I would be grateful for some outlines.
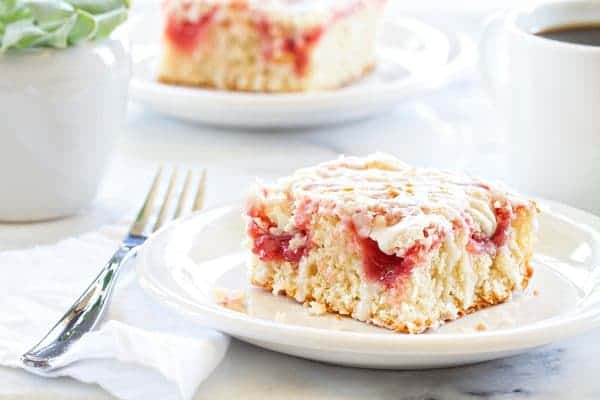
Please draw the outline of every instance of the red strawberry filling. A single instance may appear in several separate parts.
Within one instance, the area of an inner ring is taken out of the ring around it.
[[[210,11],[201,16],[197,21],[193,22],[176,18],[172,16],[168,18],[165,29],[165,35],[169,40],[182,50],[187,51],[192,51],[202,39],[205,33],[208,29],[213,20],[217,10],[217,7],[213,7]]]
[[[314,46],[318,43],[327,27],[341,19],[349,16],[364,6],[363,2],[357,1],[349,7],[337,11],[326,26],[318,26],[304,32],[299,33],[295,32],[287,36],[280,31],[281,28],[270,23],[267,17],[257,16],[253,23],[256,30],[260,35],[263,57],[268,61],[274,58],[276,54],[292,57],[296,74],[302,76],[307,72],[310,61],[310,54]],[[201,42],[207,30],[215,21],[215,15],[220,7],[215,6],[201,16],[194,22],[179,18],[172,15],[167,20],[165,28],[165,36],[182,51],[192,52]],[[233,3],[230,7],[234,9],[245,9],[244,3]],[[225,26],[230,21],[224,21]]]
[[[247,215],[254,218],[249,224],[248,229],[248,235],[252,238],[253,242],[252,252],[258,256],[263,261],[285,261],[297,263],[309,251],[309,241],[307,232],[303,229],[293,233],[274,234],[270,231],[275,225],[262,211],[255,208],[250,208]],[[304,237],[304,244],[300,246],[290,247],[290,241],[296,236]],[[255,220],[258,219],[260,223]]]
[[[496,229],[491,237],[486,237],[480,232],[473,232],[467,246],[468,251],[473,254],[480,254],[486,252],[491,252],[497,248],[505,245],[508,238],[508,231],[510,227],[512,216],[512,211],[509,205],[504,207],[496,208],[494,210],[496,217]]]
[[[383,252],[376,241],[368,237],[360,237],[352,225],[355,239],[361,248],[363,267],[366,279],[379,282],[389,288],[395,286],[399,278],[403,278],[408,277],[413,269],[425,261],[427,253],[441,245],[442,237],[441,233],[434,233],[435,237],[430,246],[428,247],[421,243],[417,242],[407,250],[403,256],[390,255]],[[427,230],[423,230],[424,236],[427,237],[432,234]]]
[[[322,27],[315,28],[311,31],[302,34],[286,37],[281,41],[274,31],[273,27],[265,17],[259,20],[256,26],[261,36],[262,41],[263,55],[266,60],[270,60],[274,57],[275,53],[281,53],[285,55],[289,55],[293,57],[296,74],[301,76],[305,74],[308,68],[310,57],[310,52],[314,46],[320,39],[324,31]]]
[[[425,260],[425,247],[421,244],[416,244],[410,248],[402,258],[395,255],[389,255],[381,251],[376,241],[369,238],[360,238],[359,243],[362,251],[364,272],[367,279],[383,283],[387,287],[394,286],[398,278],[408,276],[414,267]]]
[[[368,237],[361,237],[351,222],[348,227],[351,231],[361,251],[365,276],[368,280],[379,282],[389,288],[395,286],[398,280],[408,276],[414,268],[425,262],[428,253],[440,246],[443,238],[443,232],[432,232],[430,228],[423,231],[425,237],[435,235],[431,244],[427,248],[423,243],[417,242],[412,246],[401,256],[387,254],[382,251],[376,241]],[[298,226],[296,232],[276,234],[272,230],[276,225],[266,216],[263,210],[251,206],[248,211],[248,216],[252,218],[248,228],[248,233],[253,241],[252,252],[258,256],[262,261],[286,261],[296,263],[311,250],[305,213],[299,213],[303,216],[296,221]],[[467,246],[467,251],[473,254],[480,254],[484,252],[491,252],[505,244],[508,238],[508,232],[512,216],[512,209],[508,206],[503,206],[495,209],[497,224],[494,234],[490,237],[485,237],[479,232],[473,232]],[[294,237],[304,238],[304,244],[292,247],[290,243]],[[307,212],[311,208],[309,203],[302,203],[301,208]],[[465,225],[455,224],[455,229],[461,229]]]
[[[374,239],[360,237],[352,225],[353,232],[362,252],[364,273],[367,279],[380,282],[387,287],[393,287],[399,278],[408,276],[415,267],[425,262],[427,254],[441,244],[442,238],[442,233],[434,233],[436,237],[429,248],[418,242],[408,249],[404,255],[400,257],[384,253],[379,247],[378,243]],[[495,231],[491,237],[486,237],[480,232],[473,232],[467,246],[467,251],[473,254],[489,253],[506,244],[512,216],[512,210],[508,204],[495,209],[497,227]],[[431,234],[428,230],[424,230],[424,236],[427,237]],[[455,229],[461,229],[459,225],[455,224]]]
[[[256,28],[260,35],[262,41],[263,57],[267,60],[271,60],[275,53],[293,56],[295,72],[301,76],[306,72],[309,64],[310,56],[310,52],[314,46],[322,36],[324,28],[318,27],[306,33],[285,37],[282,41],[266,18],[261,18],[256,23]],[[216,6],[200,17],[197,21],[193,22],[172,16],[168,18],[165,29],[165,36],[181,50],[186,51],[192,51],[197,47],[204,37],[206,32],[215,19],[214,17],[218,9]]]

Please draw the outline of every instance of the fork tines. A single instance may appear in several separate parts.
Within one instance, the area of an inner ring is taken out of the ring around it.
[[[146,236],[159,229],[171,220],[182,217],[194,211],[200,210],[203,205],[206,175],[205,170],[197,171],[188,168],[185,174],[181,173],[182,168],[175,167],[167,168],[160,166],[157,171],[150,190],[131,229],[130,234],[138,236]]]

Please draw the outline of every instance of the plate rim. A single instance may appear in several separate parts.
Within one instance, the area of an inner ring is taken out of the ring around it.
[[[181,225],[197,218],[205,217],[211,213],[240,210],[243,203],[234,202],[226,205],[216,206],[202,212],[192,214],[163,228],[150,237],[141,250],[136,265],[136,273],[139,284],[153,299],[197,320],[199,312],[211,318],[211,327],[237,337],[244,337],[286,345],[298,346],[298,340],[302,341],[302,347],[375,354],[390,353],[421,353],[434,351],[445,354],[469,354],[526,349],[540,346],[581,333],[600,325],[600,304],[594,305],[589,309],[580,311],[564,317],[553,317],[517,328],[471,333],[446,333],[442,335],[422,334],[418,335],[402,334],[389,334],[340,331],[289,324],[257,318],[244,314],[206,303],[192,303],[168,296],[169,291],[158,287],[145,276],[151,246]],[[588,218],[595,222],[594,229],[600,232],[600,217],[579,209],[549,200],[540,200],[540,204],[548,205],[555,210],[552,214],[577,218]]]

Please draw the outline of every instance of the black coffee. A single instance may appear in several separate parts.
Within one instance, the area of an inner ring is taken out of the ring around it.
[[[600,46],[600,23],[597,24],[567,25],[549,28],[535,34],[538,36],[553,40],[570,43],[594,46]]]

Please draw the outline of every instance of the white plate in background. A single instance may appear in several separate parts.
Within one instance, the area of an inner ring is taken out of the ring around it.
[[[322,125],[362,119],[388,110],[402,101],[416,98],[446,84],[474,63],[476,53],[474,43],[468,38],[460,34],[446,32],[441,28],[432,26],[414,19],[390,17],[386,19],[378,43],[378,64],[374,72],[361,81],[337,90],[286,94],[247,93],[185,87],[162,84],[156,80],[156,67],[160,54],[160,18],[157,11],[146,10],[132,18],[132,34],[133,74],[130,90],[131,97],[155,111],[169,116],[213,125],[258,128],[279,128]]]
[[[310,315],[303,306],[282,296],[274,296],[260,289],[250,287],[247,281],[245,262],[246,255],[241,247],[244,229],[240,205],[226,206],[191,216],[169,226],[150,238],[140,255],[137,270],[141,285],[157,300],[174,308],[186,318],[212,327],[247,342],[272,350],[310,359],[343,365],[366,367],[406,369],[442,367],[472,363],[514,355],[582,332],[600,324],[600,218],[566,206],[547,202],[540,217],[540,238],[534,260],[535,274],[527,292],[516,296],[512,301],[482,310],[423,335],[399,334],[352,320],[329,314],[321,316]],[[236,312],[215,304],[214,290],[220,288],[247,292],[247,313]],[[488,328],[484,331],[475,330],[480,323]]]

